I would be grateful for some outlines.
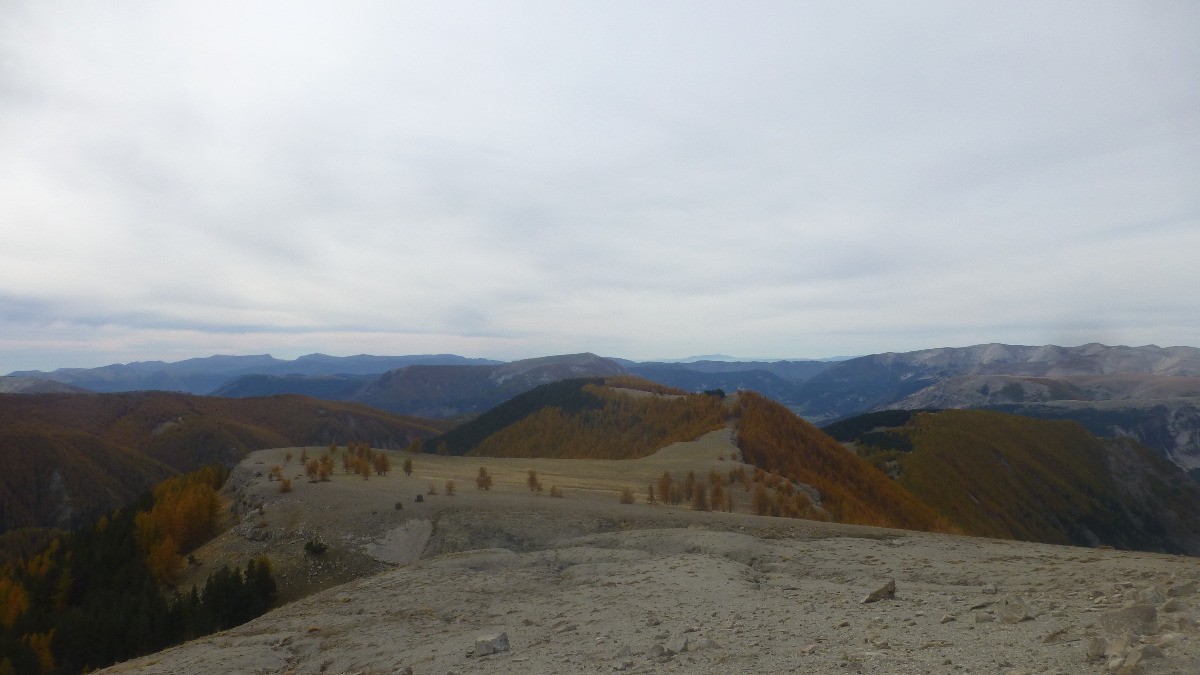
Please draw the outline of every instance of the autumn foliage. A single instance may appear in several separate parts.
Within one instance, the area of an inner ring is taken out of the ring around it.
[[[221,505],[217,490],[227,477],[227,471],[216,467],[209,467],[196,472],[165,481],[155,488],[153,506],[149,511],[138,513],[135,518],[137,543],[146,557],[148,566],[161,583],[170,583],[182,565],[181,554],[191,551],[216,533]]]

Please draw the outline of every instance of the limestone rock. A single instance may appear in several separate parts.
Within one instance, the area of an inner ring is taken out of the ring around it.
[[[506,632],[502,632],[498,634],[489,636],[482,636],[476,639],[475,643],[474,652],[474,656],[483,656],[497,653],[509,650],[509,640]]]
[[[1188,608],[1187,604],[1178,598],[1174,597],[1169,599],[1161,605],[1160,610],[1165,613],[1170,613],[1186,611]]]
[[[896,586],[894,579],[889,579],[886,583],[870,593],[862,600],[863,604],[871,603],[887,599],[895,598]]]
[[[674,654],[679,654],[688,651],[689,645],[689,637],[685,634],[681,633],[672,637],[665,645],[666,650]]]
[[[1146,604],[1136,604],[1132,606],[1100,615],[1100,623],[1105,632],[1111,635],[1115,635],[1127,632],[1139,635],[1153,634],[1157,627],[1157,612],[1154,606]]]
[[[1195,581],[1191,581],[1186,583],[1172,586],[1168,588],[1166,592],[1168,597],[1183,597],[1192,595],[1196,593],[1199,584]]]
[[[1024,599],[1017,595],[1007,595],[1000,600],[998,610],[1000,619],[1006,623],[1017,623],[1028,620],[1034,617],[1028,605]]]

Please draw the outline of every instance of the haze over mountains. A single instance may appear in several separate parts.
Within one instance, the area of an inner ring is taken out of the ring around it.
[[[703,358],[677,362],[640,362],[585,354],[502,362],[448,355],[334,357],[315,354],[288,361],[266,356],[217,356],[174,363],[148,362],[83,369],[17,372],[0,383],[11,391],[53,390],[55,382],[99,392],[162,389],[231,397],[250,397],[292,393],[332,400],[361,402],[396,414],[451,418],[478,414],[541,383],[567,378],[633,374],[689,391],[750,389],[775,399],[810,421],[824,423],[863,412],[894,408],[992,408],[1036,417],[1077,420],[1098,436],[1130,436],[1155,449],[1186,469],[1200,468],[1200,349],[1190,347],[1108,346],[1093,343],[1074,347],[990,344],[871,355],[839,361],[725,361]]]

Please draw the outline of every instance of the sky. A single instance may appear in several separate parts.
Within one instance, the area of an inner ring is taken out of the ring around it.
[[[1200,345],[1200,2],[678,2],[660,1],[202,2],[136,1],[117,3],[7,0],[0,4],[0,373],[224,354],[457,354],[504,359],[584,352],[643,360],[715,353],[766,358],[813,358],[987,343]]]

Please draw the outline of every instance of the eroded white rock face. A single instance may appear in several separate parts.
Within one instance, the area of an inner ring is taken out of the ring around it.
[[[367,554],[382,562],[397,564],[407,564],[419,559],[433,531],[432,521],[414,518],[386,532],[379,540],[367,544],[364,548]]]

